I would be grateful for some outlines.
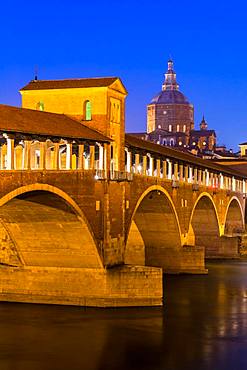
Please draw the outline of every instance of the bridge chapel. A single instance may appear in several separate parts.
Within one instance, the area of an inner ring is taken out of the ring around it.
[[[120,171],[124,169],[124,147],[125,125],[125,100],[127,92],[119,77],[107,77],[105,78],[92,78],[76,79],[54,80],[38,80],[37,78],[33,80],[20,90],[22,97],[22,107],[34,110],[63,114],[72,118],[78,121],[82,124],[99,132],[111,139],[110,151],[109,155],[112,170]],[[75,169],[75,162],[73,166]]]

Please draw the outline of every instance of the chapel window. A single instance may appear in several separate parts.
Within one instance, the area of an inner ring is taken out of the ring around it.
[[[85,103],[85,120],[91,120],[92,118],[92,106],[90,101],[88,99]]]
[[[44,111],[44,102],[40,101],[39,101],[36,106],[36,110],[43,111]]]

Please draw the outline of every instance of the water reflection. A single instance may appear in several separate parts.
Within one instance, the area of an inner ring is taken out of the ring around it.
[[[165,308],[108,309],[107,310],[54,306],[0,303],[0,369],[27,370],[55,369],[86,370],[139,370],[195,370],[211,369],[216,370],[242,370],[247,368],[247,262],[238,262],[212,263],[208,266],[210,272],[208,276],[165,276]]]

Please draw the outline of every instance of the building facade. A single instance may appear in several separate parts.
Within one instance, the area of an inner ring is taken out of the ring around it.
[[[202,122],[201,120],[200,126],[200,130],[191,130],[189,137],[190,137],[189,144],[190,149],[195,150],[201,153],[206,151],[214,152],[216,148],[216,135],[215,130],[208,130],[208,126],[203,114]]]

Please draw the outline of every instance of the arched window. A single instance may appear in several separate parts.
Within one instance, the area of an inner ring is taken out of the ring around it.
[[[174,146],[174,139],[170,139],[170,146]]]
[[[85,120],[91,120],[92,118],[92,108],[91,103],[88,99],[85,103]]]
[[[39,101],[36,106],[36,110],[44,111],[44,102],[40,101]]]

